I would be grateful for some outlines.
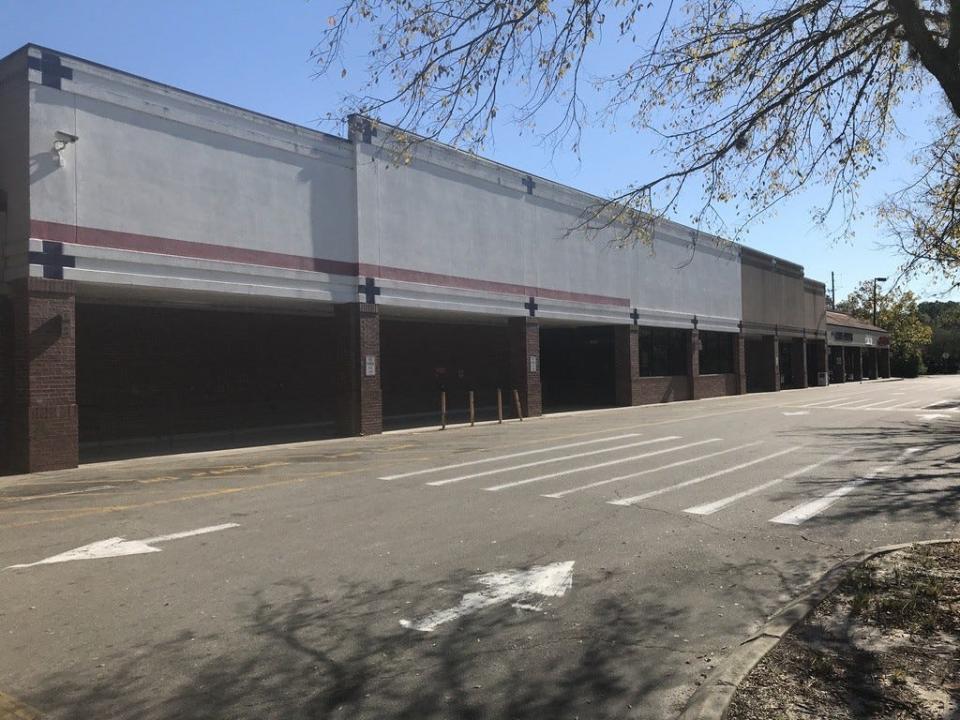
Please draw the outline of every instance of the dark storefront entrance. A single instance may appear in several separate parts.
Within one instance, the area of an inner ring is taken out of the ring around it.
[[[614,328],[609,326],[554,327],[540,326],[541,374],[543,406],[545,412],[576,408],[607,407],[615,405],[614,338]]]

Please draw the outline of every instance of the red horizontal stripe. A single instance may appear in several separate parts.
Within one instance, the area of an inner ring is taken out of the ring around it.
[[[206,243],[184,241],[175,239],[84,227],[78,227],[57,223],[31,220],[31,235],[36,238],[84,245],[191,258],[221,261],[353,276],[357,276],[357,264],[350,262],[306,257],[268,251],[231,247]]]
[[[519,295],[576,302],[591,303],[629,307],[629,299],[559,290],[494,281],[470,278],[385,266],[361,264],[359,268],[361,274],[381,278],[408,282]]]
[[[31,234],[33,238],[90,246],[185,257],[327,273],[358,277],[362,275],[407,282],[569,301],[628,307],[630,299],[582,293],[456,276],[385,266],[372,265],[249,249],[77,226],[53,222],[31,220]]]

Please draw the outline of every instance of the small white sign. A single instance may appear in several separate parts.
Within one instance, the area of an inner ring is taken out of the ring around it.
[[[538,366],[538,355],[529,355],[529,372],[533,373],[537,372]]]
[[[365,355],[365,375],[368,377],[372,377],[376,375],[376,355]]]

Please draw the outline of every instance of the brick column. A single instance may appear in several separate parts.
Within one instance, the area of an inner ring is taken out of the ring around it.
[[[11,298],[4,296],[0,296],[0,474],[12,471],[11,465],[10,442],[3,442],[2,439],[11,437],[12,428],[11,421],[14,414],[13,323],[13,314]]]
[[[12,393],[8,407],[10,411],[9,425],[4,438],[9,446],[6,454],[7,470],[14,472],[34,472],[75,467],[78,463],[78,416],[76,402],[76,341],[75,282],[29,277],[14,282],[12,301],[8,318],[11,340],[7,366],[12,372],[12,381],[7,384]]]
[[[539,323],[535,318],[525,317],[513,317],[508,319],[511,395],[513,389],[518,389],[524,416],[540,416],[542,412],[541,379],[540,365],[541,361],[539,346]]]
[[[847,355],[845,346],[839,346],[841,363],[840,364],[840,374],[841,378],[839,382],[844,383],[847,381],[846,366],[846,355]]]
[[[871,354],[873,359],[872,375],[873,379],[877,379],[880,377],[879,370],[879,361],[880,349],[874,349]]]
[[[732,336],[732,340],[734,345],[734,370],[737,375],[738,381],[738,394],[747,394],[746,371],[745,346],[745,339],[743,333],[739,333]]]
[[[796,388],[808,388],[807,369],[807,341],[803,338],[791,340],[792,366],[792,385]]]
[[[686,363],[688,380],[690,391],[690,398],[694,400],[698,399],[697,379],[699,376],[699,331],[695,328],[689,331],[687,338],[687,358]]]
[[[863,351],[861,347],[856,347],[855,374],[855,379],[861,381],[863,380],[863,365],[864,367],[863,358]]]
[[[779,339],[775,336],[763,336],[762,341],[766,369],[764,375],[765,383],[768,390],[777,391],[781,390],[779,360]]]
[[[639,338],[638,327],[634,325],[617,325],[614,329],[615,363],[615,384],[616,404],[620,406],[631,406],[641,404],[639,365]]]
[[[377,305],[364,303],[348,303],[335,306],[335,318],[337,329],[337,405],[338,427],[341,433],[348,435],[368,435],[382,432],[381,360],[380,355],[380,320]]]
[[[820,361],[820,366],[818,370],[818,385],[819,383],[819,372],[826,372],[826,384],[829,385],[832,374],[829,363],[830,356],[829,347],[825,339],[819,341],[817,356]]]

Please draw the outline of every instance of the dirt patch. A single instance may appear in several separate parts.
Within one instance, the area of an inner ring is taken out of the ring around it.
[[[725,716],[725,720],[809,720],[814,717],[841,720],[867,718],[933,720],[954,720],[960,717],[960,542],[942,545],[918,546],[874,558],[850,573],[838,589],[756,666],[739,687]]]

